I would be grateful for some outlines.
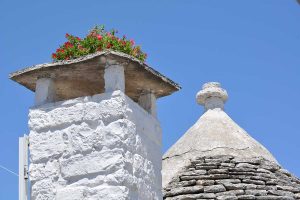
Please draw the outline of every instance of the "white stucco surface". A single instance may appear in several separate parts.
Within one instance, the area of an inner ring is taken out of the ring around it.
[[[150,92],[148,93],[142,94],[139,99],[138,102],[138,104],[152,115],[155,117],[157,116],[156,107],[156,98],[154,94]]]
[[[136,199],[151,200],[162,199],[161,186],[161,143],[161,128],[156,118],[151,115],[120,91],[116,91],[88,97],[83,97],[70,100],[47,104],[30,109],[29,118],[29,124],[30,132],[29,136],[30,148],[30,178],[32,187],[31,200],[70,200],[92,200],[105,199],[109,200]]]
[[[106,92],[110,92],[118,90],[121,90],[123,93],[125,90],[125,79],[124,68],[123,66],[114,64],[115,65],[107,65],[105,69],[104,77],[105,83],[105,90]]]
[[[55,93],[55,86],[53,80],[50,78],[41,78],[36,81],[35,96],[35,105],[41,105],[47,103],[53,102],[55,99],[56,94]]]

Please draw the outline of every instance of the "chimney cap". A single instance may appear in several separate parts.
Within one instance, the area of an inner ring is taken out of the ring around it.
[[[14,72],[9,75],[9,78],[17,82],[32,91],[35,91],[36,82],[38,78],[46,77],[53,78],[56,86],[57,96],[57,100],[64,100],[84,96],[89,96],[105,92],[104,91],[104,70],[106,66],[116,64],[124,66],[125,76],[125,93],[136,102],[141,94],[146,91],[151,91],[158,98],[169,95],[182,88],[179,85],[144,63],[133,57],[123,53],[112,51],[103,51],[76,59],[36,65]]]

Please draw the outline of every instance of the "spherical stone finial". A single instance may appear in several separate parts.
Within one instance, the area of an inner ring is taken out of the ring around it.
[[[202,87],[202,90],[199,91],[196,96],[197,102],[198,104],[203,105],[204,105],[206,110],[218,108],[222,109],[224,108],[224,104],[227,100],[228,99],[228,95],[225,89],[221,88],[221,84],[217,82],[207,82],[209,83],[205,83]]]

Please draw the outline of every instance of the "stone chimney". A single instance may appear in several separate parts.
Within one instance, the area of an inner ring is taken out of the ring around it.
[[[136,199],[151,200],[162,199],[161,157],[162,134],[159,122],[156,117],[156,99],[171,94],[180,89],[178,85],[145,64],[125,54],[108,51],[98,53],[74,60],[54,63],[36,65],[11,74],[10,78],[31,90],[35,92],[35,105],[29,110],[29,122],[30,164],[31,200],[38,200],[47,199],[66,200],[100,199],[115,200]]]

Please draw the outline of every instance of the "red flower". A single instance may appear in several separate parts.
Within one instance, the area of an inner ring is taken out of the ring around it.
[[[54,59],[58,58],[57,57],[57,56],[54,52],[52,55],[53,60]]]
[[[134,40],[131,39],[130,42],[132,46],[135,44]]]
[[[144,62],[147,56],[137,45],[134,40],[129,38],[124,35],[121,38],[116,35],[117,31],[113,30],[108,32],[104,30],[104,26],[99,27],[97,26],[89,32],[85,37],[81,38],[71,34],[65,32],[65,38],[66,36],[65,42],[60,45],[50,56],[52,57],[54,62],[58,60],[68,60],[72,59],[91,53],[105,50],[105,49],[109,50],[111,49],[122,52],[127,53],[132,56],[134,56],[138,59]]]
[[[57,53],[62,52],[63,54],[64,50],[65,49],[58,48],[56,51]]]
[[[74,45],[69,42],[65,42],[64,45],[66,48],[72,47],[70,48],[74,47],[72,46]]]
[[[102,39],[102,36],[101,35],[97,35],[97,39],[100,40]]]
[[[112,44],[110,43],[106,45],[108,46],[107,47],[108,49],[112,47]]]
[[[94,37],[98,36],[97,35],[97,32],[95,31],[93,31],[89,33],[89,36]]]

